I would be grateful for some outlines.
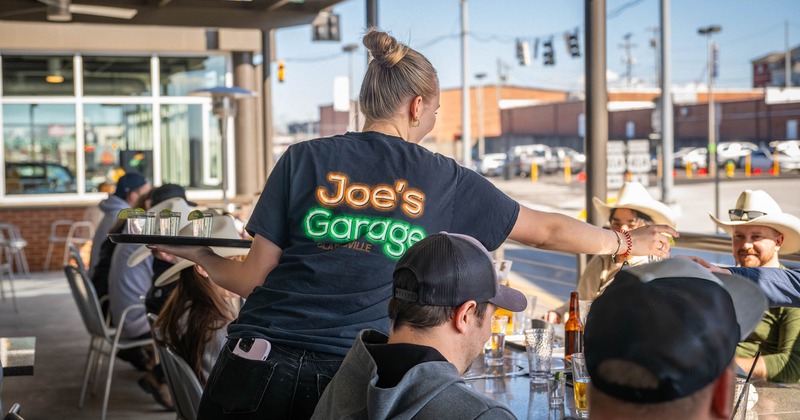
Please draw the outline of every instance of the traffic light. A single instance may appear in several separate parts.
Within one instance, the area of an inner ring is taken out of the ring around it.
[[[566,39],[567,43],[567,48],[571,56],[575,58],[580,57],[580,50],[578,34],[577,28],[573,33],[569,33],[565,34]]]
[[[526,66],[530,65],[530,50],[528,41],[517,39],[517,55],[518,61],[520,65]]]
[[[551,66],[555,64],[554,56],[553,43],[552,37],[543,43],[543,53],[544,65]]]
[[[278,81],[282,83],[284,82],[285,76],[285,68],[284,61],[280,60],[278,62]]]

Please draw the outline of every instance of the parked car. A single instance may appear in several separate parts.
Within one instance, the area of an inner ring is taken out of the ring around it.
[[[674,152],[673,156],[674,162],[674,167],[686,167],[686,162],[683,157],[685,156],[697,148],[698,147],[683,147]]]
[[[476,162],[476,170],[481,174],[488,177],[501,175],[503,166],[506,164],[507,154],[505,153],[488,153],[490,154],[485,154],[482,160]]]
[[[558,170],[563,171],[565,168],[565,158],[569,158],[571,172],[576,173],[584,170],[586,159],[585,154],[580,153],[573,149],[568,147],[553,147],[552,152],[553,156],[556,161]]]
[[[746,156],[759,149],[758,145],[750,142],[722,142],[717,145],[717,158],[718,166],[722,166],[731,161],[738,166],[742,157]],[[676,152],[676,166],[684,167],[691,162],[693,168],[707,168],[707,148],[703,147],[698,147],[684,153],[680,158],[682,163],[677,165],[678,152]]]
[[[789,149],[782,151],[777,151],[779,168],[781,172],[800,171],[800,149]],[[763,172],[769,172],[774,166],[774,152],[770,152],[766,150],[759,150],[750,154],[751,168],[752,171],[759,169]],[[739,163],[739,167],[745,168],[746,157],[741,157]],[[797,150],[794,154],[792,150]]]
[[[67,167],[59,164],[47,162],[5,162],[5,182],[6,194],[38,194],[59,193],[76,192],[76,180],[74,176]]]
[[[556,161],[553,157],[552,149],[548,146],[540,144],[534,144],[530,145],[524,145],[514,146],[511,150],[511,157],[508,164],[511,165],[510,175],[515,176],[527,177],[530,173],[532,165],[536,163],[539,173],[550,174],[558,171],[558,166]]]

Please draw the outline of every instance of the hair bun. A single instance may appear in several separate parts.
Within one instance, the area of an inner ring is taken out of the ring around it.
[[[392,67],[405,57],[408,51],[408,47],[399,42],[393,36],[372,27],[363,38],[363,44],[370,53],[373,58],[380,66],[389,68]]]

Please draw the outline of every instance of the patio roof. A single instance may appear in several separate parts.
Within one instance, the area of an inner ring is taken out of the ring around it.
[[[341,2],[342,0],[207,0],[12,0],[1,0],[0,5],[0,20],[32,22],[47,22],[59,17],[65,22],[71,14],[71,22],[84,23],[203,27],[215,27],[265,29],[276,28],[310,23],[320,11]],[[126,15],[133,17],[109,17],[116,14]]]

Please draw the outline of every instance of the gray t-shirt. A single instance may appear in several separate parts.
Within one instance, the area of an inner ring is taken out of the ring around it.
[[[367,131],[314,140],[292,145],[279,161],[269,178],[247,227],[248,232],[268,239],[283,250],[278,265],[248,297],[237,321],[230,325],[229,333],[232,338],[262,337],[275,343],[344,356],[360,330],[371,328],[388,333],[389,323],[387,308],[391,293],[392,273],[396,262],[408,248],[429,234],[444,231],[473,236],[491,251],[500,246],[512,230],[519,212],[519,205],[481,176],[450,159],[399,138]]]

